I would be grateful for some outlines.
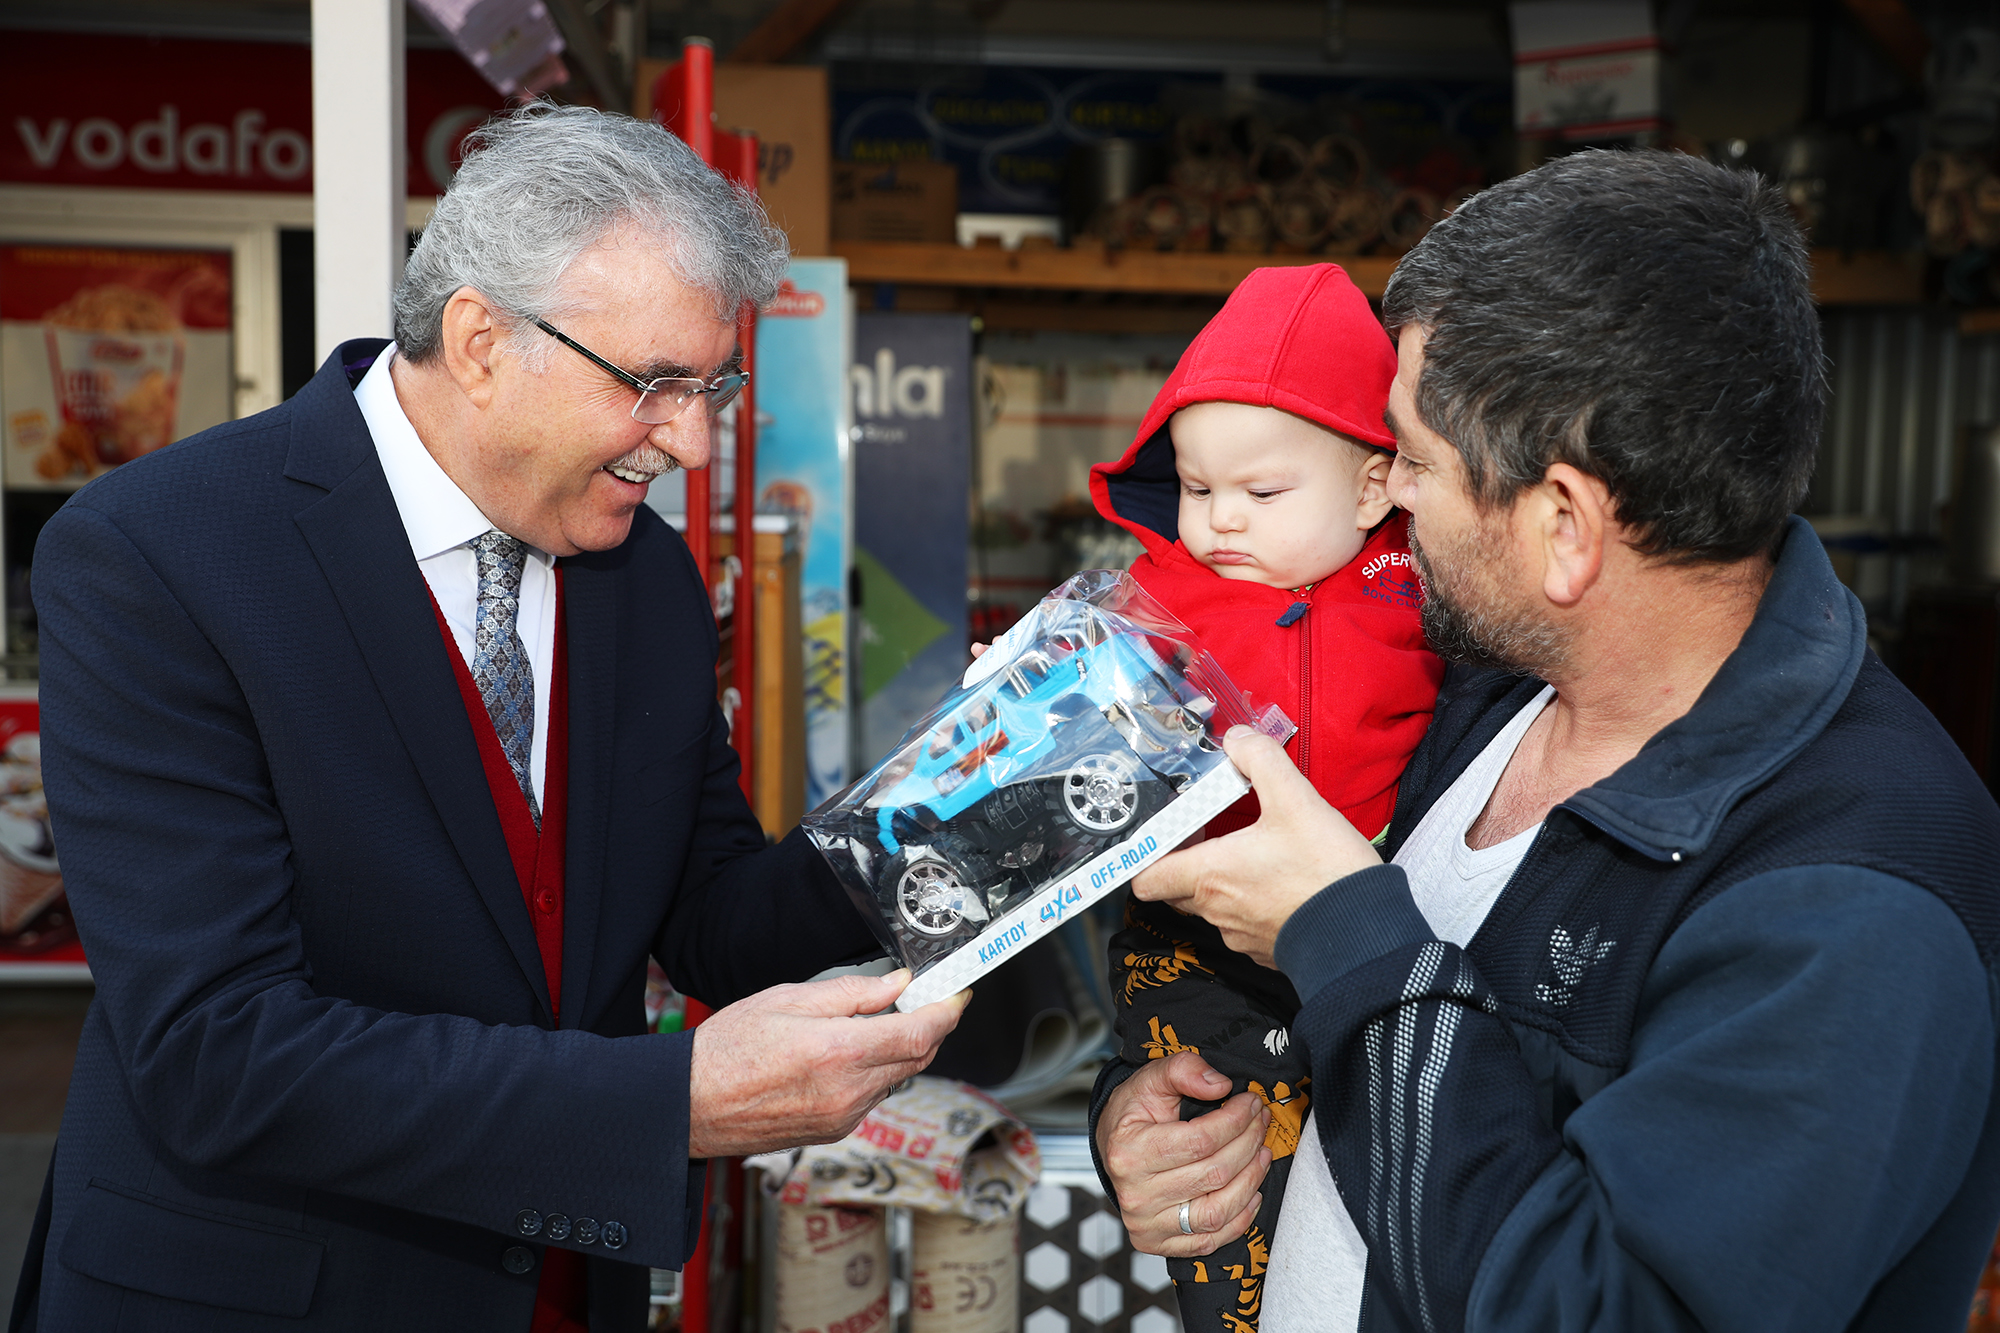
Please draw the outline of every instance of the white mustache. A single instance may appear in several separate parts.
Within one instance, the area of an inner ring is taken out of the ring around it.
[[[657,447],[646,445],[632,451],[608,466],[660,475],[665,475],[678,469],[680,465],[672,456]]]

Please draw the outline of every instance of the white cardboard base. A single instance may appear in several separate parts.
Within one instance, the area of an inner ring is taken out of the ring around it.
[[[1219,767],[1197,780],[1126,840],[1111,847],[1038,892],[996,920],[987,929],[915,978],[896,1001],[897,1010],[907,1012],[953,995],[1065,921],[1069,911],[1089,906],[1129,880],[1154,860],[1172,850],[1251,789],[1249,782],[1226,759]]]

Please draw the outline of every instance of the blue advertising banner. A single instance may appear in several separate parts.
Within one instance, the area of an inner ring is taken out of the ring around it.
[[[851,318],[845,260],[794,258],[778,301],[758,322],[755,369],[760,430],[757,443],[756,487],[758,512],[790,514],[800,523],[802,633],[804,638],[806,707],[806,808],[813,809],[848,783],[852,669],[849,661],[848,576],[851,563],[852,483],[848,412]]]
[[[834,67],[834,148],[836,159],[859,161],[887,161],[926,157],[959,165],[961,211],[1053,214],[1059,211],[1065,159],[1075,142],[1105,137],[1160,138],[1172,128],[1174,92],[1191,86],[1220,90],[1220,75],[991,67],[954,71],[947,76],[912,65],[900,87],[895,66]]]
[[[832,70],[835,158],[863,162],[927,159],[953,162],[959,169],[961,211],[1058,214],[1067,157],[1076,144],[1109,137],[1152,140],[1171,136],[1178,116],[1194,109],[1217,114],[1226,103],[1218,73],[989,66],[939,68],[919,65],[836,63]],[[1441,196],[1483,179],[1512,125],[1512,79],[1463,79],[1259,74],[1253,93],[1259,116],[1279,130],[1312,138],[1332,130],[1353,132],[1365,143],[1376,170],[1395,185],[1421,187]]]
[[[967,662],[967,579],[972,413],[972,346],[969,316],[864,312],[857,315],[850,383],[853,422],[855,559],[861,596],[858,615],[860,758],[865,766],[879,759],[958,680]]]

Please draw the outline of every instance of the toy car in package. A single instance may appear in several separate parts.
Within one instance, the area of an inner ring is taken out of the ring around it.
[[[1257,711],[1187,630],[1123,571],[1086,571],[1065,582],[973,662],[958,688],[910,730],[887,760],[803,820],[806,830],[891,951],[917,975],[897,1003],[905,1011],[954,993],[1178,845],[1249,789],[1222,751],[1219,738],[1233,725],[1251,725],[1283,742],[1295,728],[1275,705]]]

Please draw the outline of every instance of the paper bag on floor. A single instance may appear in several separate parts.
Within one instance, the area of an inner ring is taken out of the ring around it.
[[[769,1154],[746,1162],[781,1180],[778,1199],[785,1204],[899,1206],[988,1222],[1017,1212],[1040,1173],[1040,1158],[1034,1135],[998,1102],[972,1086],[945,1079],[921,1077],[874,1109],[849,1136],[835,1144],[806,1147],[788,1162],[789,1154]]]

